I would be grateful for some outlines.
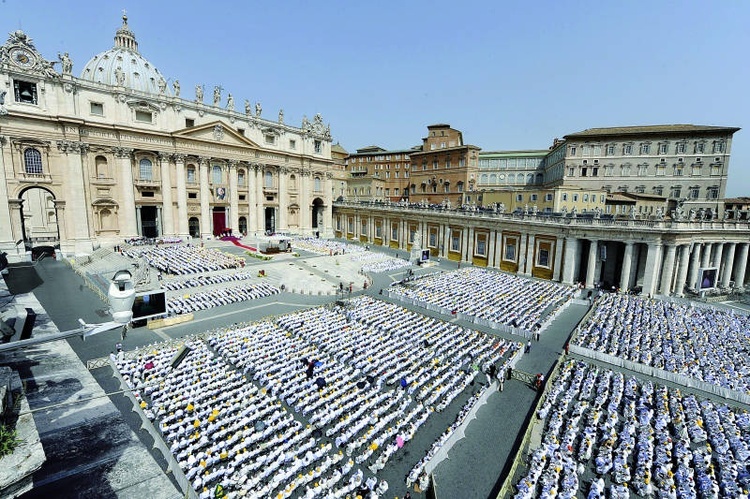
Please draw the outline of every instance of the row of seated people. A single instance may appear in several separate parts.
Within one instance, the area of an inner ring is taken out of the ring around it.
[[[692,306],[628,295],[606,294],[598,299],[593,315],[581,326],[580,331],[573,343],[591,349],[628,360],[682,375],[743,393],[750,393],[750,345],[746,340],[750,325],[750,317],[723,310]]]
[[[177,348],[148,350],[135,358],[118,360],[118,367],[126,382],[136,393],[147,416],[153,420],[183,471],[201,497],[212,497],[217,484],[221,484],[227,494],[254,497],[314,497],[326,491],[333,497],[345,497],[357,490],[366,480],[361,469],[354,470],[354,460],[344,458],[343,452],[333,450],[331,444],[316,438],[311,427],[294,418],[278,399],[246,380],[238,371],[217,356],[202,342],[192,342],[189,354],[175,370],[169,367]],[[369,478],[372,488],[388,488],[382,481],[376,487]]]
[[[165,236],[154,238],[148,238],[141,236],[137,237],[127,238],[123,242],[132,246],[146,245],[169,244],[178,244],[182,242],[182,238],[175,236]]]
[[[750,415],[745,411],[705,399],[700,401],[692,394],[683,394],[679,388],[668,388],[583,362],[571,360],[566,363],[550,384],[537,414],[544,424],[541,445],[531,453],[527,469],[516,485],[516,498],[574,498],[586,493],[589,498],[630,497],[631,491],[641,497],[675,498],[680,497],[746,497],[750,483]],[[583,476],[598,476],[585,492]]]
[[[361,270],[366,273],[380,273],[389,272],[406,268],[413,266],[408,260],[398,258],[388,257],[387,258],[377,261],[370,262],[363,264]]]
[[[343,242],[320,238],[309,238],[299,237],[293,239],[293,247],[317,253],[332,255],[359,253],[365,251],[364,247]]]
[[[123,254],[136,259],[145,258],[149,265],[167,274],[183,275],[222,270],[244,267],[245,261],[243,257],[224,253],[215,249],[194,246],[189,245],[180,245],[137,247],[130,248],[123,250]]]
[[[413,299],[418,303],[439,306],[445,311],[455,311],[472,317],[519,328],[530,331],[548,315],[573,297],[574,289],[554,282],[530,279],[489,269],[477,268],[467,268],[451,272],[437,273],[414,280],[399,286],[390,287],[389,296]]]
[[[173,314],[184,314],[239,302],[262,298],[280,293],[278,288],[270,284],[263,282],[245,282],[239,285],[223,288],[216,288],[181,296],[173,296],[168,298],[168,310]]]
[[[167,290],[171,291],[220,284],[230,282],[248,280],[257,276],[256,273],[246,271],[242,272],[233,271],[226,273],[199,275],[184,279],[170,279],[162,282],[162,287]]]

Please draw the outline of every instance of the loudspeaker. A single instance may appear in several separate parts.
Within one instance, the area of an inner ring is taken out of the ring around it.
[[[184,344],[178,351],[173,358],[171,362],[171,368],[174,369],[178,367],[179,365],[191,351],[191,348]]]
[[[20,340],[30,339],[32,335],[32,331],[35,324],[36,319],[37,315],[31,308],[26,308],[27,315],[21,333]]]

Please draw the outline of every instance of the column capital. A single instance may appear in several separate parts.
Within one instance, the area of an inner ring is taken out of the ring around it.
[[[203,167],[204,166],[208,166],[209,162],[210,162],[211,158],[202,156],[200,156],[196,159],[198,159],[199,166]]]
[[[56,143],[58,150],[66,154],[71,153],[75,153],[83,155],[87,153],[89,149],[89,144],[84,142],[71,141],[67,140],[58,140]]]
[[[183,163],[185,162],[186,154],[176,153],[171,156],[172,160],[176,163]]]
[[[116,147],[112,150],[117,158],[125,158],[132,159],[132,156],[134,151],[132,148]]]

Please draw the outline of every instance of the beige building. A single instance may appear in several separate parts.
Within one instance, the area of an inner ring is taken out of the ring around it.
[[[126,17],[116,33],[114,47],[93,56],[74,77],[71,57],[65,53],[56,61],[46,59],[24,32],[14,31],[0,50],[0,171],[0,249],[16,255],[24,250],[17,240],[29,247],[43,243],[59,244],[65,253],[88,253],[100,245],[111,245],[130,237],[182,236],[207,237],[231,230],[236,234],[274,231],[330,234],[333,186],[331,131],[318,113],[298,126],[285,123],[283,110],[265,116],[260,102],[236,104],[234,95],[217,86],[204,98],[204,86],[197,86],[188,98],[182,94],[178,80],[171,83],[141,54]]]

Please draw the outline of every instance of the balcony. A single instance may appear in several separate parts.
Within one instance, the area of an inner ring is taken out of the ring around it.
[[[116,182],[114,178],[110,177],[100,176],[96,177],[91,177],[89,182],[93,185],[104,185],[106,186],[115,185]]]
[[[21,172],[18,177],[18,179],[21,183],[40,184],[52,184],[52,178],[51,174],[43,173],[31,173]]]
[[[139,187],[160,187],[161,184],[159,180],[153,179],[140,179],[136,178],[138,179],[134,179],[134,184]]]

